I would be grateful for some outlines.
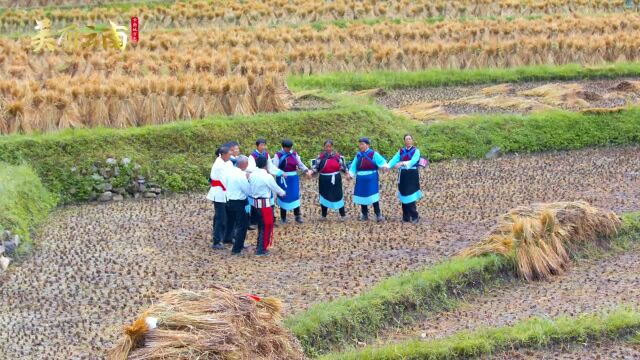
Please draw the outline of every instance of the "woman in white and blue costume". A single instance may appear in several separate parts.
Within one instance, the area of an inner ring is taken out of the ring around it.
[[[310,177],[311,173],[302,161],[297,153],[293,149],[293,141],[288,139],[282,140],[282,149],[275,154],[273,158],[273,163],[281,172],[276,178],[277,184],[286,191],[286,195],[278,198],[277,203],[280,208],[281,223],[284,224],[287,222],[286,217],[287,211],[293,211],[297,223],[303,223],[300,207],[300,180],[297,172],[298,168]]]
[[[404,135],[404,147],[400,149],[390,161],[388,166],[399,170],[398,190],[397,195],[402,205],[402,217],[404,222],[408,222],[417,223],[419,218],[416,206],[416,202],[422,197],[422,193],[420,189],[420,183],[418,165],[420,158],[420,150],[413,146],[413,137],[409,134]]]
[[[370,148],[370,140],[366,137],[359,139],[359,150],[351,164],[349,174],[351,178],[355,177],[356,181],[353,198],[353,202],[361,206],[361,213],[359,220],[364,221],[368,221],[368,206],[372,205],[378,222],[384,221],[384,217],[382,216],[379,204],[379,179],[378,168],[388,169],[389,166],[383,156]]]

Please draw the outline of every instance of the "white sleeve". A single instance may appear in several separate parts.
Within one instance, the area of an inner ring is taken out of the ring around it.
[[[210,175],[210,179],[214,179],[214,174],[215,164],[215,160],[214,162],[211,169]]]
[[[246,172],[250,173],[256,170],[256,165],[255,160],[253,156],[249,156],[248,159],[248,163],[247,167]]]
[[[298,164],[298,168],[304,172],[307,172],[309,170],[305,164],[302,161],[299,155],[299,154],[296,153],[296,159]]]
[[[283,170],[280,170],[276,164],[278,163],[279,159],[278,155],[276,154],[273,159],[269,157],[268,160],[268,171],[271,175],[278,176],[282,175]]]
[[[280,196],[284,196],[286,194],[284,190],[278,186],[275,180],[271,177],[269,177],[267,181],[267,184],[269,188],[272,192],[276,193]]]
[[[251,196],[251,190],[250,185],[248,179],[246,179],[246,177],[245,173],[240,174],[237,176],[242,176],[243,178],[244,179],[239,179],[240,183],[241,190],[243,191],[245,195],[250,196]]]

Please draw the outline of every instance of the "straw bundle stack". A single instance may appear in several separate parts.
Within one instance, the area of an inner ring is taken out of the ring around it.
[[[262,299],[249,295],[240,295],[222,287],[216,287],[208,290],[199,291],[179,290],[170,292],[161,296],[158,303],[149,308],[142,316],[124,330],[125,335],[108,354],[108,360],[179,359],[303,359],[304,355],[296,339],[283,328],[278,325],[281,317],[281,301],[271,298]]]
[[[520,276],[528,281],[539,279],[546,279],[565,271],[569,264],[571,256],[579,247],[589,244],[602,245],[602,241],[616,234],[621,226],[621,221],[615,213],[596,208],[583,201],[571,202],[542,203],[513,209],[499,219],[498,224],[486,239],[475,245],[461,251],[459,255],[465,257],[474,257],[492,253],[514,258]]]

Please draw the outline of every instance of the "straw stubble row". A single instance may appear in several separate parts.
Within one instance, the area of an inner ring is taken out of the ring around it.
[[[112,19],[127,23],[131,16],[139,16],[143,30],[166,27],[223,26],[232,25],[253,26],[280,23],[294,24],[343,20],[367,19],[384,17],[395,18],[448,18],[501,16],[529,16],[549,14],[619,12],[625,10],[625,0],[601,1],[575,0],[571,1],[551,0],[530,0],[526,1],[510,0],[491,1],[459,0],[448,1],[414,0],[368,1],[346,0],[329,2],[322,0],[263,0],[259,1],[227,2],[209,1],[177,2],[168,6],[133,6],[124,11],[117,7],[91,9],[87,11],[80,9],[54,9],[48,13],[55,27],[62,27],[73,22],[92,20],[105,22]],[[46,14],[43,9],[22,10],[18,9],[0,14],[0,29],[10,32],[31,30],[30,23]],[[17,5],[46,5],[66,3],[70,4],[81,3],[86,0],[1,0],[0,7],[6,2],[9,7]]]

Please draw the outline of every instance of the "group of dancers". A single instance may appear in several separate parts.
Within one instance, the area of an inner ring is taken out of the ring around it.
[[[287,224],[287,212],[293,212],[295,222],[303,223],[300,198],[300,178],[299,171],[308,177],[319,174],[319,201],[321,209],[321,220],[326,221],[330,209],[338,212],[342,221],[347,219],[345,208],[342,178],[344,172],[349,179],[355,179],[353,202],[361,206],[359,221],[369,221],[369,206],[373,207],[376,222],[385,221],[380,208],[379,181],[379,170],[399,170],[397,195],[402,205],[402,218],[404,222],[418,223],[419,217],[415,203],[422,197],[419,178],[419,168],[426,165],[426,161],[414,145],[412,135],[408,134],[404,136],[404,146],[398,150],[389,162],[379,153],[371,148],[371,142],[367,137],[360,138],[358,144],[359,150],[350,164],[346,163],[344,157],[333,149],[333,140],[325,140],[322,153],[307,167],[294,149],[293,141],[286,139],[281,142],[282,148],[272,156],[268,153],[266,140],[261,138],[256,141],[256,147],[249,156],[241,155],[238,142],[228,142],[218,149],[210,174],[210,188],[207,198],[214,203],[213,238],[212,249],[224,249],[224,243],[233,244],[231,253],[238,256],[246,246],[245,242],[247,230],[258,230],[256,255],[262,256],[267,255],[272,244],[275,222],[275,204],[280,208],[280,224]]]

